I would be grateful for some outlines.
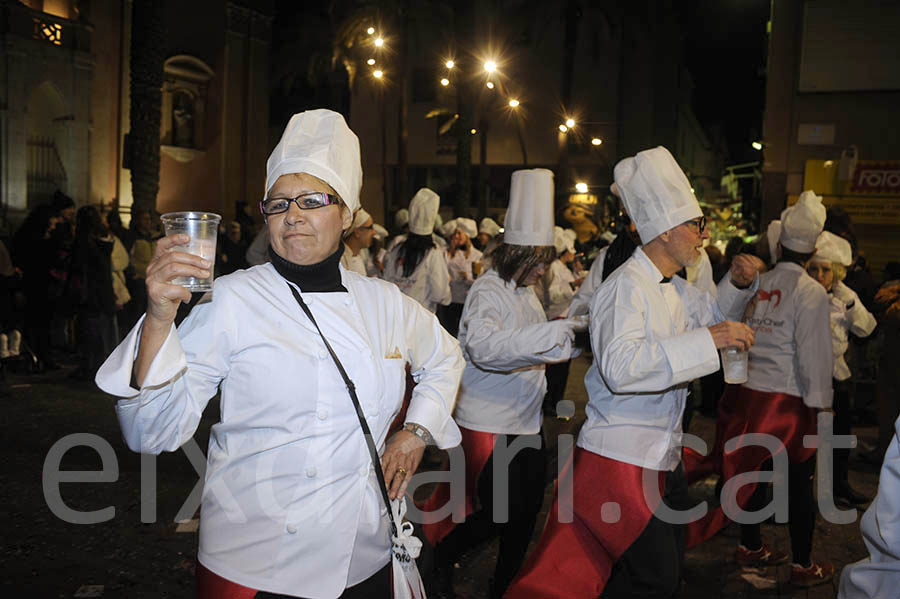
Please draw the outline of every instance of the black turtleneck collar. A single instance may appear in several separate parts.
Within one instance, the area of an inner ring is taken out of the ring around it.
[[[344,244],[340,243],[337,250],[331,255],[320,262],[312,265],[299,265],[291,262],[278,255],[270,244],[269,253],[272,264],[278,273],[287,280],[297,285],[301,291],[306,293],[315,292],[347,292],[346,288],[342,285],[341,276],[339,268],[340,260],[344,250]]]

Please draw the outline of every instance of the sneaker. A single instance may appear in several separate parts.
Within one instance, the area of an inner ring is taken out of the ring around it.
[[[790,582],[792,585],[802,587],[810,587],[831,581],[834,574],[834,565],[827,563],[821,563],[811,562],[810,567],[804,567],[798,564],[793,564],[791,573]]]
[[[754,567],[776,565],[787,563],[789,557],[786,553],[771,549],[764,544],[758,550],[750,550],[739,544],[735,554],[735,561],[742,567]]]

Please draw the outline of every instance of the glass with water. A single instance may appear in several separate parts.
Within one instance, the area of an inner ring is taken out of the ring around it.
[[[210,262],[210,276],[205,278],[189,277],[175,277],[171,282],[176,285],[180,285],[194,292],[208,291],[212,289],[213,283],[213,270],[215,262],[218,227],[221,217],[217,214],[206,212],[175,212],[161,215],[166,236],[177,234],[188,234],[191,241],[186,245],[172,247],[172,251],[179,251],[200,256]]]
[[[748,378],[748,351],[744,351],[734,345],[720,350],[721,354],[721,359],[725,382],[729,384],[741,384],[746,382]]]

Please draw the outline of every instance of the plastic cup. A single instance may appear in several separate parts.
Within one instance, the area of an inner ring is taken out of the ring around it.
[[[746,382],[748,378],[748,352],[733,346],[720,350],[722,366],[724,373],[724,379],[727,384],[741,384]]]
[[[173,284],[183,286],[193,292],[211,291],[213,284],[213,277],[212,273],[215,262],[218,227],[221,217],[217,214],[206,212],[175,212],[161,215],[166,236],[177,234],[186,234],[190,236],[190,242],[186,245],[172,247],[172,251],[179,251],[200,256],[210,262],[210,276],[205,278],[189,277],[177,277],[171,280]]]

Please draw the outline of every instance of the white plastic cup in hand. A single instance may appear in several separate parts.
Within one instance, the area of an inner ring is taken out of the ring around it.
[[[166,236],[177,234],[186,234],[191,238],[187,245],[173,247],[171,251],[178,251],[197,255],[210,262],[210,276],[205,278],[199,278],[191,276],[172,278],[172,284],[183,286],[193,292],[211,291],[213,284],[213,266],[215,262],[218,227],[221,217],[217,214],[206,212],[175,212],[161,215]]]
[[[730,346],[720,350],[722,366],[724,373],[724,379],[727,384],[740,384],[745,383],[748,379],[748,352],[734,346]]]

